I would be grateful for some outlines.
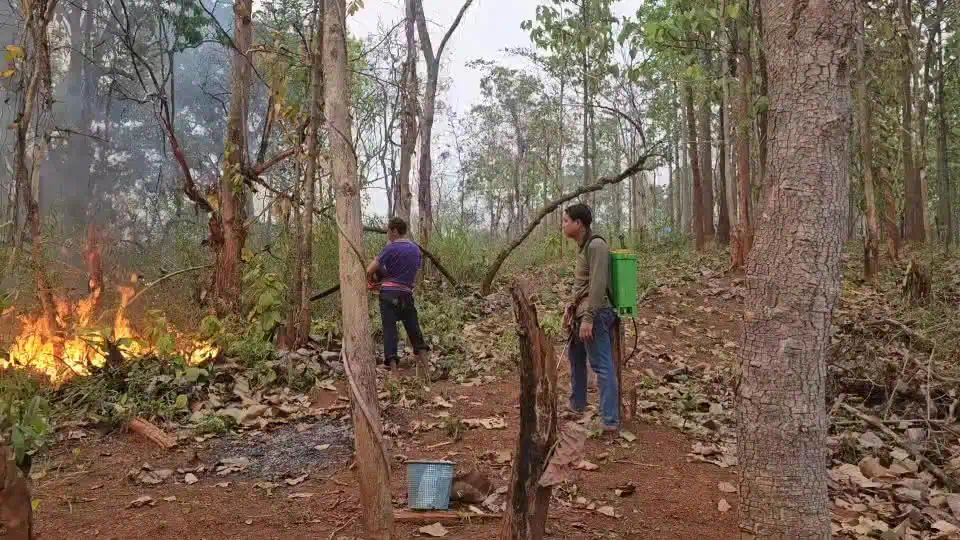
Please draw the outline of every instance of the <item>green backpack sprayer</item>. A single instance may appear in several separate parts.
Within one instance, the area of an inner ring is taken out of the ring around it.
[[[637,256],[635,252],[623,247],[623,236],[620,235],[621,249],[609,251],[609,287],[607,293],[614,310],[620,318],[627,317],[633,319],[637,316],[638,294],[637,279],[638,273]],[[595,239],[605,240],[601,235],[593,235],[584,245],[583,250]]]

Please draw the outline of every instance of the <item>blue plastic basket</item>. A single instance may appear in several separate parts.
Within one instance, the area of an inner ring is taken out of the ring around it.
[[[420,510],[446,510],[449,506],[455,467],[455,463],[448,461],[438,461],[420,460],[420,461],[407,461],[407,474],[408,504],[411,509]]]

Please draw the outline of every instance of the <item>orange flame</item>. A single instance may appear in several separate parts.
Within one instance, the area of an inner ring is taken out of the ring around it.
[[[102,367],[105,363],[106,338],[90,326],[91,321],[99,290],[73,305],[63,297],[55,299],[58,329],[50,329],[41,315],[35,318],[20,316],[21,329],[10,348],[8,359],[0,358],[0,368],[18,368],[31,370],[46,376],[55,387],[77,375],[89,375],[91,367]],[[125,310],[136,294],[135,286],[139,276],[133,274],[129,285],[118,286],[121,302],[114,319],[112,340],[127,359],[145,356],[155,351],[152,346],[138,339]],[[208,342],[193,341],[189,347],[177,351],[192,365],[199,365],[214,359],[219,355],[219,348]],[[59,331],[71,327],[72,332]]]

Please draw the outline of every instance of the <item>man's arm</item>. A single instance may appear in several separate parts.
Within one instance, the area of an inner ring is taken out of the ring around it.
[[[369,281],[374,281],[377,273],[382,269],[378,256],[370,263],[366,270],[367,277]]]
[[[606,300],[609,278],[609,249],[605,241],[595,241],[591,242],[587,249],[588,262],[590,270],[588,295],[585,300],[588,304],[588,308],[583,318],[585,322],[592,323],[596,311],[606,306]]]

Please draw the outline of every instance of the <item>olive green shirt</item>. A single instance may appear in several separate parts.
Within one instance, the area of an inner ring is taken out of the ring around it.
[[[589,236],[586,247],[581,246],[577,255],[575,269],[575,277],[573,289],[573,303],[577,305],[575,317],[592,324],[596,311],[610,306],[607,291],[609,287],[609,246],[602,238],[595,238],[591,241]]]

